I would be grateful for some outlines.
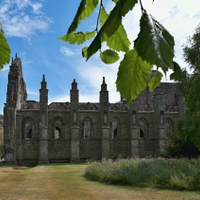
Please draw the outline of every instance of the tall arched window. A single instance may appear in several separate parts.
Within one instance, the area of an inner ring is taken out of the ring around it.
[[[140,138],[147,138],[148,136],[148,129],[147,122],[145,118],[140,118],[139,121],[140,134]]]
[[[54,120],[53,127],[54,125],[53,129],[54,127],[54,133],[53,138],[56,139],[63,138],[63,121],[61,117],[55,117]]]
[[[84,117],[83,124],[83,138],[86,139],[93,138],[94,136],[94,130],[93,130],[94,128],[93,123],[91,118],[87,117],[85,119]]]
[[[58,139],[61,138],[61,130],[58,126],[57,128],[56,126],[54,134],[54,139]]]
[[[120,131],[120,123],[119,119],[115,117],[115,119],[114,117],[111,121],[111,138],[113,139],[117,139],[115,138],[119,137]]]
[[[174,132],[174,127],[172,119],[168,118],[166,118],[165,121],[165,127],[166,133],[166,137],[169,137],[170,133],[170,132]]]
[[[31,117],[25,117],[22,123],[22,127],[23,125],[22,130],[23,130],[22,137],[22,138],[26,139],[25,138],[29,139],[33,138],[35,132],[35,128],[34,121]]]

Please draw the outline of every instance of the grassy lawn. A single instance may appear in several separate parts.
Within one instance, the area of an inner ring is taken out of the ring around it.
[[[133,187],[127,186],[118,186],[111,185],[90,181],[83,177],[87,164],[72,165],[74,164],[53,164],[51,165],[41,165],[33,168],[0,166],[0,199],[3,200],[31,200],[35,199],[40,200],[58,200],[56,199],[79,200],[83,199],[90,200],[109,200],[113,199],[118,200],[144,200],[151,199],[158,200],[162,199],[163,200],[167,199],[172,200],[181,200],[200,199],[200,193],[194,192],[175,191]]]

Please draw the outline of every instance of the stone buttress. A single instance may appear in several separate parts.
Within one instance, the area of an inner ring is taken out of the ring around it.
[[[46,88],[46,84],[47,84],[45,80],[45,76],[43,74],[43,78],[41,83],[40,96],[40,102],[39,119],[39,140],[39,160],[38,164],[44,164],[49,163],[48,152],[48,89]]]
[[[103,81],[101,86],[100,97],[100,109],[101,129],[102,147],[102,158],[109,158],[110,156],[110,135],[109,118],[109,101],[108,97],[107,84],[105,82],[105,77],[103,77]]]
[[[71,154],[70,163],[78,163],[80,162],[79,149],[79,92],[77,88],[77,84],[74,78],[72,85],[72,90],[71,88],[70,93],[71,111]]]
[[[156,130],[157,128],[157,135],[155,136],[158,142],[158,150],[162,150],[166,140],[166,133],[164,125],[165,124],[164,120],[165,112],[164,95],[163,91],[161,86],[159,86],[155,89],[154,102],[154,108],[155,124],[157,125]]]

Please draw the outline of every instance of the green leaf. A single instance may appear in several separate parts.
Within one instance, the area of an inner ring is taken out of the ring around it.
[[[177,63],[173,61],[172,66],[171,64],[171,68],[174,72],[170,75],[170,79],[173,80],[177,81],[181,81],[182,74],[181,69],[178,63]]]
[[[100,23],[100,27],[102,27],[105,23],[108,18],[109,15],[107,13],[104,7],[102,6],[101,10],[100,11],[99,19]]]
[[[122,24],[121,24],[114,34],[110,37],[106,37],[108,36],[104,34],[104,35],[101,41],[106,41],[108,46],[112,49],[118,51],[124,51],[124,52],[128,51],[131,43],[128,38],[125,30]],[[103,25],[107,19],[109,15],[106,12],[104,8],[102,8],[100,14],[100,23],[102,27]]]
[[[1,31],[0,33],[0,69],[3,69],[3,65],[7,64],[8,62],[9,64],[10,58],[10,48],[6,40],[6,38],[5,38],[3,33]]]
[[[80,3],[79,7],[75,16],[72,23],[69,28],[67,32],[67,34],[74,32],[77,28],[79,23],[80,23],[80,21],[85,19],[89,16],[94,12],[94,10],[98,4],[99,2],[99,0],[82,0]]]
[[[101,39],[104,38],[104,39],[108,37],[108,38],[112,36],[119,27],[120,26],[122,21],[122,17],[126,15],[135,5],[138,1],[136,0],[119,0],[111,12],[108,18],[96,36],[93,41],[90,45],[88,49],[87,60],[101,48],[101,43],[105,40]]]
[[[151,92],[159,85],[161,80],[163,76],[161,72],[157,71],[155,75],[151,78],[148,84],[149,88]]]
[[[99,0],[85,0],[86,4],[85,2],[85,8],[82,13],[81,16],[81,20],[83,20],[90,16],[94,11],[94,10],[97,6],[99,2]]]
[[[152,66],[148,63],[147,62],[142,60],[138,55],[136,51],[137,50],[130,50],[125,54],[124,58],[121,62],[120,64],[116,82],[117,87],[117,91],[119,91],[122,96],[126,99],[129,104],[132,99],[134,99],[145,89],[148,84],[151,72]]]
[[[116,54],[116,52],[109,49],[105,50],[105,51],[100,53],[100,57],[102,61],[106,64],[112,64],[119,60],[119,56],[117,52]]]
[[[92,31],[94,32],[85,32],[87,33],[80,32],[67,34],[59,38],[57,38],[66,42],[69,42],[71,44],[81,44],[95,36],[96,32],[97,31]]]
[[[82,56],[86,58],[87,58],[87,51],[88,47],[84,47],[82,50]]]
[[[155,64],[157,67],[161,67],[165,74],[168,69],[169,69],[173,59],[174,55],[174,39],[166,29],[157,21],[150,15],[149,15],[145,12],[144,12],[141,18],[140,23],[140,32],[137,39],[134,42],[134,46],[137,51],[138,55],[142,57],[143,60],[145,60],[151,64]]]

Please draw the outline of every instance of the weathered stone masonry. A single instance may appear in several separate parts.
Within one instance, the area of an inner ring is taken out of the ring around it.
[[[7,94],[7,98],[4,109],[4,132],[5,162],[16,164],[38,164],[60,162],[67,162],[78,163],[90,159],[115,158],[120,156],[124,157],[145,156],[156,155],[168,138],[169,130],[174,132],[174,123],[178,116],[184,112],[184,107],[181,103],[179,96],[174,83],[162,83],[152,93],[147,89],[135,100],[131,102],[130,108],[123,100],[117,103],[109,103],[109,94],[107,90],[107,85],[104,77],[102,83],[100,93],[100,103],[83,103],[79,102],[79,93],[77,83],[73,80],[70,92],[70,102],[55,102],[48,105],[48,92],[47,85],[44,74],[41,83],[39,102],[27,100],[26,85],[23,79],[21,60],[16,57],[12,62],[8,77]]]

